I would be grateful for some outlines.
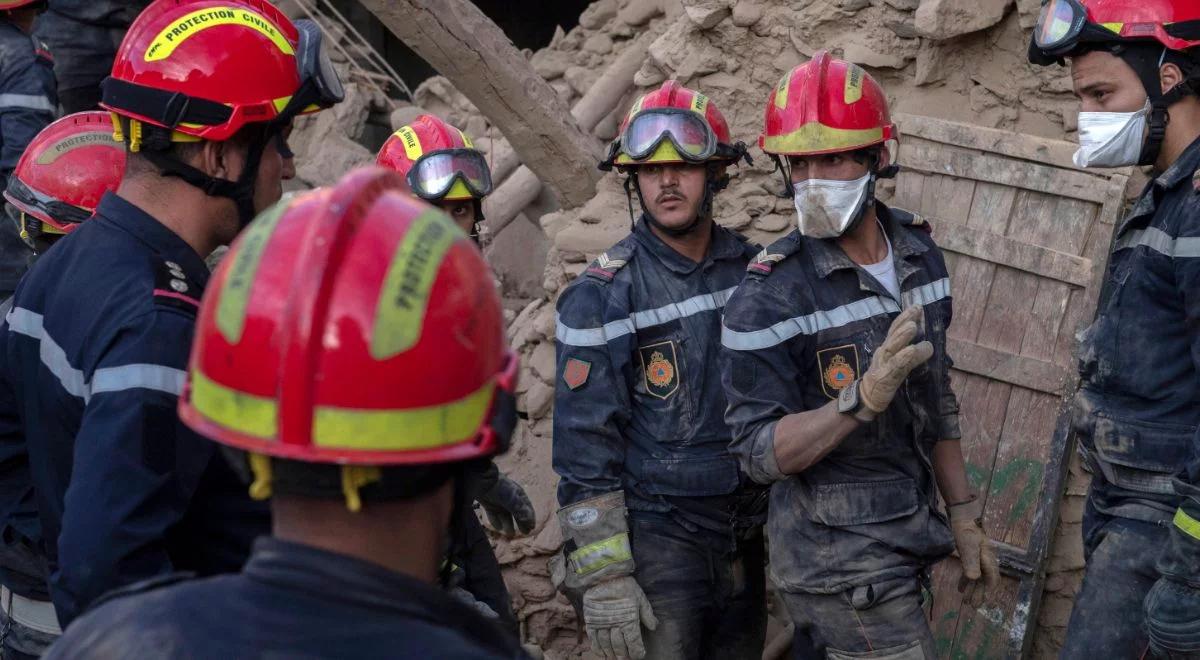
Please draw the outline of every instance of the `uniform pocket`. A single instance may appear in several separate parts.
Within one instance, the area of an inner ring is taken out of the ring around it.
[[[726,495],[735,491],[739,484],[738,464],[731,455],[697,458],[642,459],[643,478],[642,487],[651,495],[697,497]]]
[[[912,479],[903,479],[874,482],[822,484],[814,486],[812,513],[816,521],[829,526],[840,527],[878,523],[908,516],[916,512],[921,504],[916,485]]]

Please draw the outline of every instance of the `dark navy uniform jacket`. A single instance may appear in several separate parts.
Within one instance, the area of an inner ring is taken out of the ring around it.
[[[304,658],[422,659],[512,659],[527,658],[515,640],[468,606],[458,603],[434,586],[362,560],[272,538],[262,538],[255,545],[253,555],[242,573],[170,585],[154,584],[135,585],[111,596],[75,623],[51,649],[46,658],[80,659],[141,658],[205,659]]]
[[[54,119],[58,105],[52,60],[47,48],[39,42],[6,20],[0,18],[0,192],[7,187],[7,178],[15,168],[26,147],[33,138]]]
[[[952,314],[949,280],[943,256],[917,216],[877,204],[879,217],[891,242],[902,296],[899,301],[831,241],[806,238],[795,231],[765,249],[748,268],[747,278],[726,306],[722,339],[722,372],[730,407],[726,416],[734,432],[733,450],[752,479],[772,486],[768,525],[772,571],[778,583],[788,591],[832,593],[893,578],[912,576],[953,550],[953,539],[944,517],[938,511],[931,450],[938,440],[959,438],[958,406],[947,375],[952,362],[946,353],[946,333]],[[862,376],[900,309],[916,304],[924,305],[924,337],[934,345],[934,357],[911,374],[888,409],[873,422],[855,431],[821,461],[796,475],[784,475],[776,462],[773,441],[775,425],[783,416],[818,409],[836,398],[840,390]]]
[[[103,197],[95,216],[40,257],[20,284],[0,339],[0,351],[19,410],[17,415],[0,410],[0,419],[20,418],[36,497],[44,549],[51,569],[51,596],[63,626],[98,596],[110,589],[180,569],[206,574],[238,570],[247,556],[254,537],[269,530],[267,506],[250,500],[245,488],[212,442],[185,428],[175,412],[192,340],[197,303],[210,274],[202,258],[177,235],[133,205],[112,193]]]
[[[729,230],[715,225],[708,256],[699,264],[678,253],[653,234],[644,218],[636,224],[634,231],[601,256],[561,294],[557,307],[557,374],[555,400],[553,465],[561,477],[557,496],[562,506],[624,488],[627,505],[633,511],[671,512],[722,534],[730,529],[730,507],[748,482],[727,449],[731,436],[723,417],[725,402],[718,365],[721,310],[737,286],[755,249]]]
[[[1200,518],[1200,440],[1196,437],[1200,419],[1200,139],[1165,172],[1149,183],[1128,217],[1120,225],[1109,264],[1097,319],[1081,336],[1080,361],[1081,389],[1076,399],[1075,422],[1083,450],[1093,468],[1092,504],[1104,514],[1168,524],[1184,496],[1194,516]]]

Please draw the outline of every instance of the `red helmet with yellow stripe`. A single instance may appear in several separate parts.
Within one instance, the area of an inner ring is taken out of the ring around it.
[[[601,169],[667,163],[733,162],[745,156],[745,146],[741,143],[732,143],[728,124],[714,102],[698,91],[682,86],[675,80],[668,80],[658,89],[642,96],[633,104],[619,128],[618,136],[613,142],[607,159],[601,163]]]
[[[401,127],[385,142],[377,156],[377,164],[391,169],[405,176],[414,194],[429,201],[450,201],[481,200],[492,192],[492,182],[489,169],[482,153],[475,148],[471,140],[465,133],[433,115],[425,114],[418,116],[412,123]]]
[[[4,11],[17,9],[31,5],[46,4],[46,0],[0,0],[0,11]]]
[[[104,193],[117,190],[123,177],[126,157],[125,147],[113,139],[113,123],[107,112],[91,111],[67,116],[47,126],[30,142],[9,179],[3,196],[25,217],[21,219],[22,238],[30,244],[43,233],[61,235],[71,232],[92,215]]]
[[[507,430],[497,427],[497,418],[509,419],[517,362],[506,345],[501,304],[486,263],[473,243],[441,212],[408,194],[401,176],[375,167],[353,171],[335,185],[280,203],[257,218],[242,234],[216,271],[201,305],[180,416],[188,426],[216,441],[256,454],[302,462],[385,466],[461,462],[495,454],[507,447]]]
[[[886,96],[877,82],[858,65],[831,57],[827,51],[818,51],[811,60],[792,69],[771,92],[766,104],[763,131],[759,138],[759,145],[766,153],[778,156],[806,156],[851,151],[879,145],[898,138],[898,132],[889,115]]]

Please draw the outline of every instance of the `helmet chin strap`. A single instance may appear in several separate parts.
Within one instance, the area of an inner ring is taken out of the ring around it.
[[[668,235],[675,237],[683,237],[698,230],[701,226],[704,219],[712,217],[716,193],[726,188],[729,183],[729,177],[725,175],[719,175],[717,171],[718,165],[709,161],[706,165],[705,195],[699,210],[690,222],[681,227],[669,227],[664,225],[652,214],[641,193],[636,170],[631,171],[624,184],[627,196],[631,221],[631,226],[634,221],[631,190],[636,192],[642,211],[642,216],[653,227]]]
[[[1138,76],[1147,94],[1151,108],[1148,118],[1148,133],[1139,158],[1139,166],[1155,165],[1160,154],[1170,120],[1169,107],[1187,96],[1199,94],[1194,82],[1186,79],[1165,93],[1161,91],[1162,84],[1161,69],[1164,63],[1172,62],[1180,66],[1186,77],[1188,73],[1184,65],[1173,57],[1168,59],[1169,49],[1158,46],[1133,46],[1121,45],[1109,51],[1125,62]]]

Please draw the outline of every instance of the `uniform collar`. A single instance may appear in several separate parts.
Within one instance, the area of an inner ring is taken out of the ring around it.
[[[1155,184],[1164,189],[1170,189],[1178,185],[1185,180],[1192,178],[1200,167],[1200,137],[1190,144],[1176,161],[1161,175],[1155,179]]]
[[[911,236],[909,232],[903,230],[888,207],[880,202],[875,201],[876,213],[891,243],[899,281],[918,268],[908,263],[908,259],[919,255],[929,248]],[[823,278],[838,270],[858,268],[856,264],[851,260],[837,244],[835,239],[803,239],[813,254],[812,260],[819,276]]]
[[[178,264],[191,282],[203,288],[207,283],[210,272],[205,262],[196,251],[179,236],[139,207],[112,192],[106,192],[96,209],[96,215],[102,217],[114,225],[124,230],[149,247],[166,261]]]
[[[681,254],[665,243],[650,228],[644,214],[634,227],[633,235],[640,245],[648,250],[673,272],[680,274],[690,273],[703,264],[713,261],[740,257],[743,253],[743,245],[733,233],[722,228],[716,222],[712,224],[712,238],[706,260],[698,263]]]
[[[287,591],[304,592],[325,600],[337,600],[381,612],[392,612],[399,616],[436,622],[484,645],[494,648],[504,648],[510,645],[497,626],[493,625],[471,608],[455,601],[436,586],[357,558],[271,537],[261,537],[255,541],[251,556],[242,571],[248,578],[275,586]]]

